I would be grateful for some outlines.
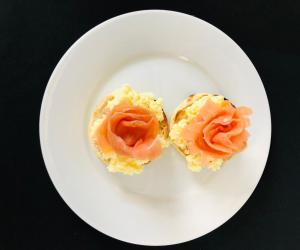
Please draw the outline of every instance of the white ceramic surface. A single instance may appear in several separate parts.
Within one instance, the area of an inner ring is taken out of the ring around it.
[[[168,245],[187,241],[201,236],[217,228],[237,212],[253,192],[263,172],[269,151],[271,132],[270,112],[267,97],[259,76],[251,62],[241,49],[225,34],[213,26],[197,18],[181,13],[157,10],[149,10],[130,13],[113,18],[97,26],[80,38],[66,53],[56,67],[49,81],[42,104],[40,119],[40,138],[43,155],[50,177],[61,196],[75,213],[94,228],[114,238],[133,243],[147,245]],[[198,173],[190,172],[186,167],[184,159],[170,146],[159,159],[149,164],[141,175],[129,176],[109,173],[95,155],[88,141],[87,128],[90,115],[100,99],[124,83],[130,83],[137,91],[149,91],[164,98],[165,110],[169,117],[176,106],[190,94],[198,92],[209,92],[222,94],[238,105],[247,105],[253,109],[252,124],[250,130],[251,135],[247,149],[229,160],[219,172],[202,171]]]

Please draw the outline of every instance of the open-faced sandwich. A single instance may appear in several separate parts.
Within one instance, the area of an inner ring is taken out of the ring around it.
[[[121,88],[116,90],[104,99],[96,109],[92,115],[89,126],[89,137],[91,142],[95,149],[98,156],[107,166],[109,171],[114,172],[118,172],[129,175],[140,173],[143,169],[144,165],[157,158],[162,153],[162,149],[168,146],[168,134],[169,132],[167,119],[163,110],[162,98],[156,98],[150,93],[138,93],[132,89],[129,85],[125,85]]]
[[[176,148],[186,159],[188,168],[193,171],[198,171],[205,167],[214,170],[218,170],[225,160],[229,159],[232,155],[244,149],[247,145],[248,133],[246,129],[249,125],[249,120],[248,116],[252,113],[248,107],[236,107],[227,99],[220,95],[214,95],[203,93],[191,95],[180,104],[175,111],[171,119],[170,126],[170,138],[173,144]]]

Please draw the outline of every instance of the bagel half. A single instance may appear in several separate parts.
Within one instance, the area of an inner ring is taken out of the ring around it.
[[[97,128],[102,125],[103,122],[114,107],[120,103],[123,99],[129,100],[134,106],[138,106],[148,110],[156,117],[159,123],[159,129],[157,137],[158,137],[162,148],[168,147],[169,143],[168,137],[169,129],[167,118],[163,110],[162,98],[156,98],[150,93],[138,93],[132,89],[129,85],[125,85],[121,88],[116,90],[111,94],[104,98],[92,114],[88,128],[88,133],[90,141],[99,159],[101,159],[107,167],[110,172],[119,172],[127,175],[138,174],[143,171],[144,165],[148,164],[152,160],[144,159],[137,159],[119,154],[114,151],[108,153],[103,151],[97,140]]]

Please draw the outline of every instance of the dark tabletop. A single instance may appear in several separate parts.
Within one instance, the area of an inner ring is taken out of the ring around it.
[[[89,226],[71,211],[61,198],[52,184],[45,168],[40,148],[38,130],[39,114],[43,93],[50,75],[63,53],[82,35],[97,24],[114,16],[135,10],[150,9],[167,9],[179,11],[194,15],[209,22],[222,30],[237,42],[250,58],[261,76],[269,99],[272,116],[272,141],[270,153],[265,171],[254,193],[240,211],[231,219],[219,228],[199,239],[170,247],[176,249],[216,250],[221,249],[300,249],[300,127],[300,7],[299,1],[238,1],[234,3],[230,1],[169,1],[135,1],[92,1],[23,1],[0,1],[0,38],[1,74],[0,89],[2,137],[8,138],[1,162],[1,167],[13,169],[14,189],[14,211],[12,219],[14,233],[0,241],[0,249],[39,249],[104,249],[107,244],[115,248],[119,247],[136,249],[138,246],[127,244],[104,235]],[[10,183],[7,193],[12,191]]]

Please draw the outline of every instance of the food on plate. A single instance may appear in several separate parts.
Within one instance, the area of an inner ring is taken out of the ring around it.
[[[198,93],[190,96],[186,99],[178,106],[173,115],[170,122],[170,140],[178,151],[183,154],[186,159],[188,168],[193,171],[199,171],[203,168],[208,168],[215,171],[219,169],[223,163],[235,154],[241,151],[246,147],[249,134],[246,130],[250,123],[249,116],[251,113],[251,109],[246,107],[236,107],[227,99],[220,95],[215,95],[204,93]]]
[[[144,165],[160,156],[163,149],[168,146],[168,135],[169,131],[167,119],[163,110],[162,98],[156,98],[150,93],[139,93],[134,90],[128,85],[125,85],[121,88],[116,90],[104,99],[92,114],[89,126],[89,138],[96,151],[98,157],[106,164],[109,171],[114,172],[119,172],[127,175],[138,174],[142,172]]]

